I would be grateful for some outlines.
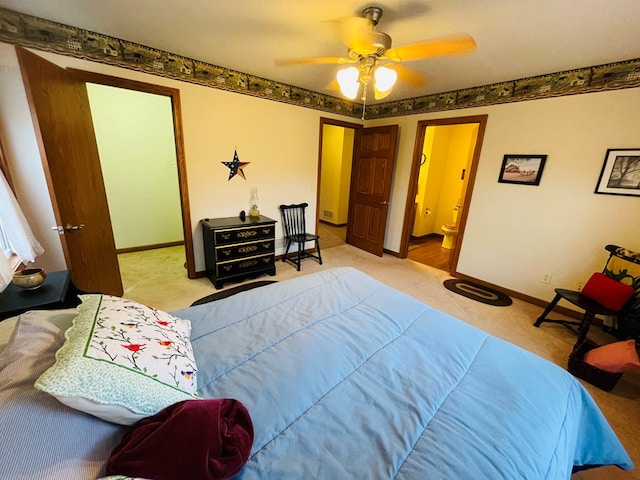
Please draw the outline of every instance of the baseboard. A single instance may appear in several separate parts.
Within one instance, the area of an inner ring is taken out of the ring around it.
[[[458,272],[452,272],[451,275],[456,278],[470,281],[499,291],[526,302],[544,308],[549,304],[549,301],[540,299],[490,283]],[[561,306],[556,306],[553,311],[567,316],[574,319],[581,320],[584,314],[580,312]],[[603,322],[596,317],[593,323],[595,325],[601,324]]]
[[[438,238],[442,239],[444,236],[443,234],[439,234],[434,232],[428,234],[420,236],[416,236],[412,235],[410,237],[410,241],[418,243],[426,241],[427,239],[434,238]]]
[[[184,245],[184,241],[178,241],[174,242],[161,243],[150,245],[131,247],[119,249],[115,249],[117,254],[134,252],[150,250],[155,249],[175,246]]]
[[[339,228],[348,226],[347,225],[347,223],[341,223],[339,224],[331,222],[322,219],[318,219],[319,223],[322,223],[329,226]]]
[[[476,283],[502,292],[512,297],[540,307],[544,308],[548,305],[549,301],[540,299],[490,283],[458,272],[450,272],[451,276]],[[557,306],[553,311],[578,320],[582,319],[583,313],[561,306]],[[400,258],[399,252],[392,251],[387,249],[383,249],[383,253]],[[596,317],[592,325],[602,325],[602,320]],[[204,277],[206,272],[200,271],[195,273],[197,278]],[[280,261],[284,255],[275,255],[275,261]],[[315,249],[308,249],[304,251],[312,252],[316,250]]]

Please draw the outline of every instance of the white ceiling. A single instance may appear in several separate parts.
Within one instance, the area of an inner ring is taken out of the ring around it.
[[[339,67],[335,65],[319,65],[276,67],[273,59],[312,56],[346,56],[346,48],[337,37],[332,20],[359,14],[368,5],[379,5],[385,10],[377,29],[391,35],[394,47],[462,32],[470,34],[477,42],[477,51],[471,55],[431,58],[404,64],[428,77],[427,87],[418,88],[400,83],[384,101],[395,100],[483,85],[578,68],[640,58],[640,0],[387,0],[379,3],[360,0],[22,0],[0,0],[0,6],[65,24],[112,36],[246,73],[337,96],[337,92],[327,88]]]

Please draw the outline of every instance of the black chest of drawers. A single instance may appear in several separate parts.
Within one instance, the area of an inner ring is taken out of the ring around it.
[[[255,218],[247,216],[244,221],[237,217],[206,219],[201,220],[205,256],[206,274],[217,289],[221,289],[225,281],[239,281],[245,278],[267,273],[272,276],[276,274],[275,261],[275,220],[262,216]]]

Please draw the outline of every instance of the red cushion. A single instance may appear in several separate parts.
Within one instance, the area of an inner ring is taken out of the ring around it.
[[[165,408],[155,415],[138,421],[124,437],[111,454],[106,465],[106,475],[122,475],[160,480],[190,479],[207,480],[227,479],[237,474],[248,460],[254,437],[252,421],[247,410],[239,401],[231,399],[184,400]]]
[[[619,311],[630,300],[634,293],[634,289],[629,285],[624,284],[613,279],[600,272],[596,272],[590,278],[584,286],[581,293],[585,296],[596,301],[605,307],[613,311]]]

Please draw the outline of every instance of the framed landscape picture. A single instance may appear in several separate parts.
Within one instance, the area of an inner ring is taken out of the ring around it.
[[[504,157],[498,181],[500,183],[508,183],[530,185],[539,185],[547,155],[511,154],[506,154]]]
[[[608,149],[605,157],[604,162],[596,188],[595,193],[632,196],[640,196],[640,149]]]

